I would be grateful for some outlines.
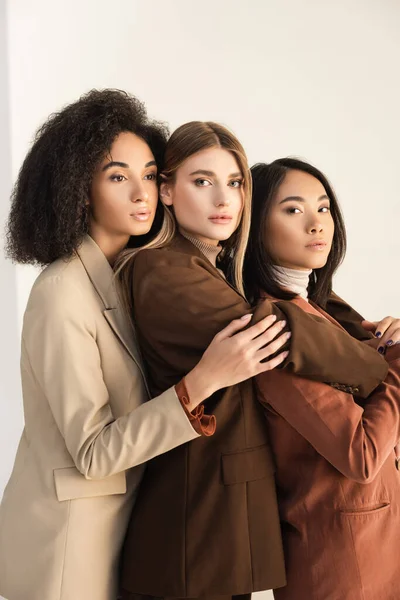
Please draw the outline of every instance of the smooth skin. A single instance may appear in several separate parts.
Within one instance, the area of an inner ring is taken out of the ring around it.
[[[213,245],[218,245],[220,241],[226,240],[232,235],[239,225],[243,208],[243,179],[236,160],[232,154],[226,150],[219,147],[201,151],[189,157],[178,169],[174,181],[162,183],[160,192],[163,202],[169,206],[173,206],[175,216],[181,230],[188,232],[201,241]]]
[[[268,249],[277,264],[281,266],[298,270],[306,270],[320,268],[325,265],[331,249],[334,232],[334,224],[329,205],[330,201],[323,186],[317,179],[306,173],[294,170],[287,173],[274,198],[266,228],[265,240]]]

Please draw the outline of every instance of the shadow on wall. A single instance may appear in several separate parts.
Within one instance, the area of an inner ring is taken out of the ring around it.
[[[0,81],[1,89],[5,91],[0,95],[0,130],[4,132],[0,139],[0,291],[0,313],[1,317],[0,354],[0,498],[10,473],[22,427],[22,408],[19,369],[19,351],[17,301],[16,268],[11,262],[4,257],[4,223],[8,213],[12,178],[11,165],[11,141],[9,125],[10,120],[9,101],[9,87],[7,63],[7,38],[6,3],[1,3],[0,8]]]

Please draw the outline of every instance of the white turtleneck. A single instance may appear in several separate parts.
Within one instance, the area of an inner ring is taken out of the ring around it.
[[[279,284],[284,288],[308,301],[308,294],[307,290],[309,283],[309,278],[313,270],[298,270],[275,265],[274,269],[278,279]]]

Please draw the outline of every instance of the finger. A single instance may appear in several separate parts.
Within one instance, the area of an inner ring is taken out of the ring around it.
[[[392,323],[394,319],[392,317],[388,316],[382,320],[377,323],[375,334],[377,338],[381,338],[385,333]]]
[[[247,326],[251,320],[253,314],[247,314],[249,315],[244,315],[240,318],[232,321],[224,328],[217,334],[213,337],[217,341],[221,341],[230,337],[239,331]]]
[[[285,332],[279,337],[271,342],[260,350],[256,352],[255,357],[260,361],[264,360],[270,356],[274,355],[277,352],[282,349],[291,337],[291,332]]]
[[[390,339],[387,343],[386,345],[389,346],[395,345],[400,343],[400,327],[393,332],[393,333]],[[390,343],[391,342],[393,343]]]
[[[363,328],[364,328],[368,331],[375,332],[378,324],[378,322],[371,322],[367,320],[363,320],[361,324]]]
[[[395,320],[392,324],[386,331],[384,335],[380,340],[378,350],[379,352],[379,348],[391,346],[399,341],[400,331],[400,324],[398,320]]]
[[[266,331],[253,340],[247,343],[247,347],[255,352],[263,348],[267,345],[271,343],[277,336],[281,334],[286,324],[286,321],[279,321],[272,326]]]
[[[244,331],[239,333],[238,336],[241,342],[248,343],[252,340],[258,337],[262,334],[267,330],[273,326],[276,321],[276,315],[272,314],[262,319],[257,323],[249,327]]]
[[[260,367],[258,373],[260,373],[272,370],[284,362],[284,361],[287,357],[289,353],[290,352],[286,351],[281,353],[277,356],[264,363],[260,363]]]

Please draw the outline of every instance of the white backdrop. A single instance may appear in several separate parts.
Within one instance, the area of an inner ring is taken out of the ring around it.
[[[400,124],[400,3],[396,0],[337,0],[333,3],[319,0],[207,0],[197,3],[184,0],[117,0],[113,3],[103,0],[2,0],[0,17],[1,57],[0,82],[5,93],[0,95],[1,141],[1,174],[0,219],[4,219],[8,206],[9,191],[36,128],[47,115],[92,88],[115,87],[128,90],[147,102],[150,115],[168,121],[173,128],[191,119],[220,121],[232,128],[244,143],[251,163],[287,155],[303,156],[325,171],[337,190],[344,211],[349,235],[349,251],[336,281],[336,290],[369,318],[376,319],[388,314],[400,315],[400,288],[398,262],[400,255],[400,190],[398,185]],[[11,266],[0,257],[2,335],[0,339],[0,493],[8,477],[22,424],[20,389],[17,374],[19,331],[27,298],[36,270]]]

